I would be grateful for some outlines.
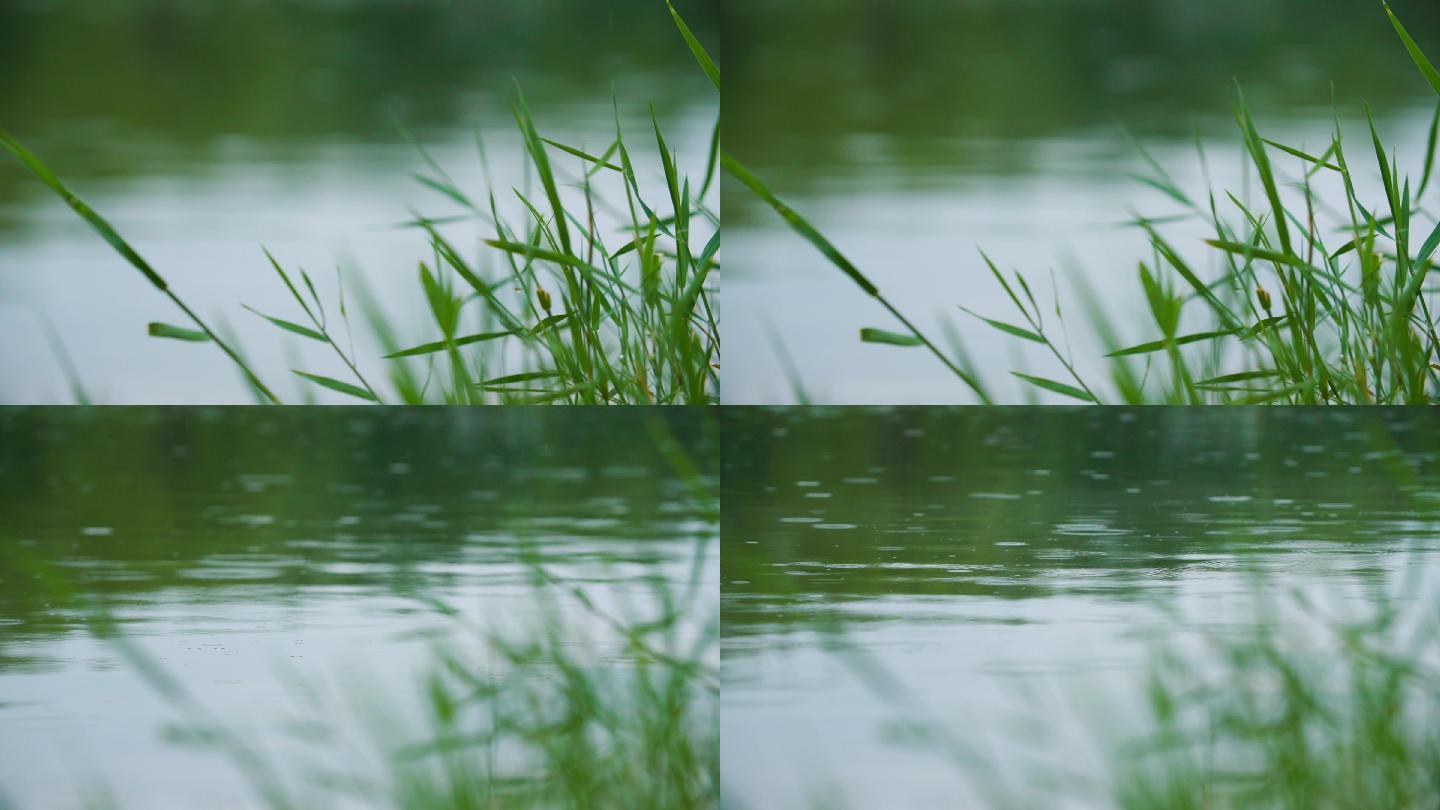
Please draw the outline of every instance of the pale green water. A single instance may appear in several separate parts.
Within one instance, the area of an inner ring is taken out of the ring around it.
[[[101,598],[128,635],[219,716],[300,777],[338,751],[398,748],[423,718],[418,683],[436,644],[486,660],[479,644],[426,605],[429,598],[446,599],[474,622],[521,636],[541,618],[532,573],[520,556],[530,542],[555,576],[572,579],[600,606],[619,616],[655,613],[655,583],[685,583],[699,546],[717,537],[713,508],[700,504],[655,449],[646,419],[666,423],[704,475],[714,480],[715,436],[709,410],[582,409],[568,415],[523,408],[476,414],[453,410],[364,411],[320,408],[279,411],[208,409],[0,410],[0,701],[0,806],[67,808],[107,787],[125,808],[255,807],[233,766],[215,754],[167,743],[162,731],[181,718],[110,646],[91,637],[83,620]],[[613,631],[564,601],[562,613],[590,638],[593,667],[627,667],[631,661]],[[711,541],[702,560],[705,601],[713,617],[719,552]],[[320,722],[347,732],[343,746],[298,733]],[[363,766],[349,753],[329,763],[336,770]],[[321,710],[305,699],[302,684],[326,697]]]

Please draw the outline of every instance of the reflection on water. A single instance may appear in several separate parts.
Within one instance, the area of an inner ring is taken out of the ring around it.
[[[388,229],[415,208],[436,216],[456,213],[410,177],[423,163],[399,130],[403,124],[471,194],[494,191],[507,211],[522,170],[509,104],[515,83],[522,85],[543,135],[601,150],[614,136],[612,89],[645,182],[658,172],[647,104],[653,101],[668,141],[687,168],[704,160],[719,101],[678,36],[664,6],[642,0],[507,0],[489,3],[274,0],[221,3],[19,0],[0,4],[0,125],[25,142],[114,224],[204,313],[225,312],[262,367],[279,367],[288,360],[282,341],[238,304],[279,311],[290,304],[259,250],[263,243],[290,265],[304,264],[333,300],[334,266],[343,261],[389,301],[416,301],[394,317],[425,325],[414,269],[425,244],[412,233]],[[0,337],[12,349],[0,353],[0,402],[70,401],[68,389],[45,343],[41,314],[52,322],[102,402],[245,402],[250,398],[235,373],[206,352],[159,343],[145,336],[146,320],[175,320],[175,312],[8,154],[0,165]],[[713,36],[716,3],[696,0],[678,5],[701,37]],[[475,127],[484,141],[494,183],[487,186],[476,152]]]
[[[1004,267],[1021,267],[1044,290],[1053,267],[1067,293],[1073,257],[1116,312],[1133,312],[1136,261],[1149,255],[1137,233],[1113,227],[1137,210],[1153,215],[1175,213],[1167,198],[1128,177],[1145,168],[1120,130],[1132,132],[1189,191],[1202,192],[1207,182],[1194,152],[1197,133],[1204,144],[1217,185],[1239,188],[1238,146],[1229,112],[1235,81],[1240,82],[1266,136],[1323,150],[1333,125],[1331,81],[1351,144],[1367,143],[1361,101],[1371,103],[1386,139],[1416,174],[1435,97],[1410,62],[1378,4],[1348,0],[1042,0],[891,3],[738,0],[725,8],[726,75],[725,148],[754,168],[781,196],[812,220],[893,299],[923,322],[956,322],[981,368],[1008,381],[1013,360],[984,326],[963,318],[956,305],[1000,315],[1008,304],[979,262],[980,245]],[[893,327],[874,306],[742,188],[729,183],[724,200],[732,274],[727,282],[729,352],[724,389],[727,403],[771,403],[793,399],[766,320],[793,355],[814,402],[927,404],[962,401],[967,391],[919,353],[858,344],[860,326]],[[1431,52],[1440,51],[1440,5],[1414,2],[1392,5]],[[824,317],[795,317],[799,303]],[[1371,181],[1373,160],[1356,173]]]
[[[732,410],[724,416],[722,602],[724,635],[723,774],[730,798],[750,806],[780,806],[839,791],[848,806],[939,807],[976,786],[940,756],[886,742],[892,707],[835,652],[840,636],[882,664],[942,720],[997,752],[1017,744],[1017,718],[1035,719],[1037,694],[1047,694],[1065,709],[1047,717],[1043,734],[1071,766],[1103,758],[1089,734],[1096,726],[1123,734],[1112,703],[1074,704],[1089,689],[1120,691],[1144,668],[1146,632],[1175,628],[1157,607],[1173,608],[1203,623],[1248,620],[1243,609],[1256,570],[1280,576],[1279,582],[1339,594],[1349,584],[1382,580],[1400,570],[1431,570],[1440,559],[1440,431],[1429,413],[1392,411],[1013,409]],[[1024,762],[1000,758],[1005,776],[1016,776]]]
[[[113,611],[124,630],[223,719],[254,732],[267,752],[284,752],[287,728],[306,716],[298,682],[347,699],[383,692],[404,695],[436,643],[456,643],[453,625],[437,616],[424,600],[442,598],[483,624],[518,631],[537,619],[533,577],[520,555],[533,549],[553,574],[577,581],[599,606],[645,611],[656,575],[684,583],[699,540],[715,537],[714,521],[656,451],[646,419],[664,420],[705,476],[713,477],[713,424],[703,410],[585,409],[563,418],[538,409],[504,409],[484,418],[453,410],[408,410],[377,417],[353,409],[237,410],[100,409],[0,411],[0,691],[0,795],[24,806],[78,806],[81,797],[105,784],[129,807],[199,807],[247,797],[230,767],[213,755],[167,745],[158,732],[175,715],[110,647],[91,638],[84,622],[98,599]],[[604,667],[625,663],[624,646],[600,625],[589,629]],[[713,601],[718,560],[711,545],[704,582]]]

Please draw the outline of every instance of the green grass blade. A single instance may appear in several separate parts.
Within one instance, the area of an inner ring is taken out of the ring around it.
[[[504,376],[480,382],[479,387],[486,388],[523,382],[560,377],[560,372],[552,370],[521,373]]]
[[[916,336],[897,333],[875,328],[866,327],[860,330],[860,338],[862,342],[908,347],[923,346],[923,341]]]
[[[1193,383],[1197,387],[1213,387],[1280,376],[1280,371],[1273,369],[1262,369],[1253,371],[1233,373],[1210,378]]]
[[[363,388],[332,378],[312,374],[292,369],[293,373],[320,386],[374,403],[378,403],[377,396]]]
[[[1412,59],[1422,74],[1438,94],[1440,94],[1440,73],[1424,54],[1386,2],[1381,2],[1395,30],[1404,44]]]
[[[458,337],[448,341],[444,340],[424,344],[385,355],[385,359],[394,359],[429,354],[444,350],[451,346],[457,347],[496,340],[514,336],[534,337],[544,333],[548,329],[562,322],[569,317],[569,313],[561,313],[544,319],[533,328],[526,330],[506,330],[481,333]]]
[[[707,52],[685,23],[670,1],[666,0],[666,4],[681,35],[689,47],[698,64],[712,82],[716,90],[720,92],[720,72],[718,67],[710,57]]]
[[[106,242],[140,272],[158,289],[167,291],[168,285],[150,265],[119,234],[108,222],[70,191],[44,163],[5,131],[0,129],[0,144],[41,180],[45,185],[62,198],[67,205],[101,235]]]
[[[869,295],[878,296],[878,288],[831,243],[804,218],[779,199],[757,178],[746,168],[722,149],[721,156],[722,165],[726,170],[765,202],[796,231]]]
[[[1238,111],[1237,115],[1247,147],[1259,175],[1267,197],[1274,212],[1274,222],[1283,252],[1289,253],[1292,251],[1290,235],[1288,230],[1286,213],[1279,196],[1279,192],[1268,157],[1264,148],[1264,142],[1257,130],[1243,94],[1237,84]]]
[[[170,289],[164,280],[118,233],[108,222],[70,191],[44,163],[5,131],[0,130],[0,144],[32,172],[48,187],[65,201],[70,208],[100,234],[105,241],[162,292],[236,364],[253,388],[275,405],[281,401],[269,390],[236,350],[223,340],[181,299]]]
[[[565,210],[560,199],[557,185],[545,149],[545,143],[539,136],[524,97],[517,87],[514,114],[519,127],[554,214],[554,222],[562,250],[568,254],[571,250],[570,238],[565,216]]]
[[[999,331],[1030,341],[1043,344],[1047,343],[1046,339],[1038,333],[1012,324],[983,317],[965,307],[961,306],[961,310],[982,321]]]
[[[454,186],[417,173],[411,176],[418,182],[436,192],[454,201],[463,207],[472,209],[476,206],[464,193]]]
[[[1154,248],[1164,257],[1169,265],[1176,270],[1198,295],[1207,302],[1226,327],[1235,327],[1240,323],[1234,314],[1194,272],[1177,252],[1153,228],[1145,227]]]
[[[720,148],[721,121],[718,117],[712,133],[706,164],[706,172],[700,188],[699,198],[704,199],[716,174],[718,163],[718,156]]]
[[[1402,311],[1408,312],[1415,300],[1420,294],[1423,282],[1428,275],[1429,260],[1440,247],[1440,223],[1437,224],[1422,246],[1414,265],[1414,274],[1410,276],[1401,295],[1400,304]]]
[[[160,322],[150,322],[147,326],[148,334],[153,337],[173,339],[190,342],[210,342],[211,338],[208,334],[202,331],[188,329]]]
[[[500,331],[474,334],[466,336],[424,344],[385,355],[384,359],[394,359],[429,354],[444,350],[452,346],[456,347],[494,340],[512,336],[519,334],[511,330]]]
[[[540,259],[578,270],[584,273],[608,278],[610,274],[598,267],[585,263],[574,257],[526,243],[521,243],[498,239],[484,239],[484,243],[508,253],[528,259]]]
[[[1342,171],[1340,167],[1328,162],[1323,157],[1316,157],[1302,151],[1278,142],[1268,139],[1262,139],[1262,142],[1293,156],[1300,158],[1317,166],[1330,169],[1338,172]]]
[[[607,168],[623,174],[623,169],[619,166],[608,162],[600,157],[594,156],[576,148],[564,144],[542,136],[541,140],[545,143],[567,153],[587,161],[601,168]]]
[[[1092,403],[1096,402],[1095,398],[1088,393],[1080,389],[1061,382],[1046,378],[1033,376],[1011,371],[1013,375],[1039,388],[1079,400]]]
[[[1421,183],[1416,193],[1417,202],[1423,196],[1432,177],[1436,157],[1437,147],[1440,143],[1440,103],[1437,103],[1431,122],[1427,138],[1426,157]]]
[[[271,323],[277,327],[289,332],[321,342],[329,343],[325,335],[311,328],[289,321],[266,315],[246,305],[241,305],[247,310]]]
[[[1285,265],[1317,274],[1321,272],[1318,268],[1308,264],[1296,256],[1265,249],[1254,245],[1222,240],[1212,240],[1206,239],[1206,244],[1228,253],[1252,259],[1258,259]]]
[[[1440,246],[1440,221],[1437,224],[1422,246],[1415,265],[1418,268],[1423,268],[1432,256]]]
[[[1235,330],[1221,330],[1215,331],[1196,333],[1177,337],[1173,339],[1153,341],[1110,352],[1106,357],[1118,357],[1149,353],[1177,346],[1235,335]]]

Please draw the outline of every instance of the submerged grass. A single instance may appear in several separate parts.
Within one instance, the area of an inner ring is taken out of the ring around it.
[[[326,346],[341,361],[339,378],[292,368],[293,380],[367,402],[474,404],[710,404],[718,401],[720,349],[717,301],[721,221],[710,194],[718,164],[719,120],[716,124],[700,183],[692,185],[650,111],[663,184],[652,188],[640,181],[616,105],[614,139],[598,155],[542,136],[518,87],[511,105],[524,148],[515,158],[541,191],[474,197],[461,188],[420,148],[428,172],[416,175],[418,182],[462,208],[460,216],[433,218],[416,213],[406,225],[424,234],[429,258],[419,263],[417,284],[434,320],[435,332],[419,341],[400,334],[375,297],[358,288],[369,329],[384,350],[382,375],[365,376],[349,336],[351,326],[342,279],[333,320],[308,272],[288,269],[266,250],[265,257],[296,304],[297,315],[287,318],[249,310],[285,333]],[[32,172],[182,312],[186,324],[149,323],[151,337],[214,344],[237,367],[260,401],[279,404],[280,398],[232,342],[224,339],[108,221],[78,198],[43,161],[12,136],[0,130],[0,145]],[[477,221],[491,228],[481,257],[470,258],[442,228],[451,224]],[[718,69],[675,9],[666,2],[679,32],[718,91]],[[607,238],[603,215],[623,221],[621,238]],[[524,209],[523,219],[512,223],[502,213],[501,200]]]
[[[1246,162],[1264,194],[1261,205],[1246,204],[1244,194],[1213,192],[1198,200],[1179,187],[1156,161],[1140,150],[1152,173],[1140,179],[1186,209],[1181,217],[1135,217],[1152,250],[1138,265],[1138,278],[1157,337],[1130,347],[1115,343],[1111,314],[1091,305],[1091,325],[1108,347],[1109,387],[1085,377],[1072,355],[1060,305],[1054,305],[1055,324],[1023,273],[1007,277],[983,251],[982,266],[1006,294],[1019,320],[991,318],[965,310],[1008,338],[1045,347],[1058,369],[1051,377],[1011,372],[1032,389],[1083,402],[1210,404],[1430,403],[1440,397],[1440,337],[1436,328],[1436,288],[1426,285],[1440,250],[1440,224],[1419,205],[1434,177],[1440,107],[1430,125],[1424,166],[1417,185],[1400,172],[1366,109],[1370,137],[1361,149],[1379,170],[1384,196],[1368,201],[1359,193],[1338,120],[1327,148],[1318,155],[1262,137],[1244,97],[1238,90],[1235,116]],[[981,402],[991,402],[996,396],[959,349],[952,358],[943,351],[816,228],[777,197],[735,158],[723,153],[721,164],[898,321],[903,331],[862,328],[861,341],[925,349]],[[1210,231],[1208,269],[1187,256],[1162,230],[1177,222],[1201,222]],[[1381,5],[1423,77],[1440,95],[1440,74],[1387,5]],[[1281,173],[1274,160],[1299,161],[1295,178]],[[1322,197],[1324,180],[1339,188],[1337,200]]]

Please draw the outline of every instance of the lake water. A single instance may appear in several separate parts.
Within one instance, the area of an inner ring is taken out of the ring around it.
[[[406,127],[473,199],[493,190],[512,222],[519,221],[512,187],[525,187],[510,101],[518,81],[543,135],[599,153],[614,139],[612,87],[642,186],[662,177],[647,105],[652,101],[669,145],[698,185],[720,103],[660,4],[639,0],[510,0],[476,5],[436,0],[396,3],[379,0],[251,0],[235,3],[9,0],[0,6],[0,125],[42,157],[77,193],[110,221],[200,313],[229,326],[284,398],[297,400],[295,380],[277,381],[300,361],[317,373],[340,376],[338,360],[244,311],[242,303],[281,317],[303,318],[260,252],[264,244],[289,268],[307,268],[333,310],[336,303],[336,266],[343,265],[351,286],[364,281],[408,337],[424,343],[436,331],[417,282],[416,265],[430,255],[421,235],[389,227],[411,218],[412,209],[434,217],[459,214],[455,204],[413,180],[425,165],[398,127]],[[95,400],[107,404],[244,403],[253,399],[235,371],[213,348],[149,339],[147,321],[183,322],[177,311],[8,154],[0,162],[0,393],[0,402],[31,404],[73,401],[44,324],[48,318]],[[717,3],[698,0],[679,4],[700,37],[714,36]],[[464,222],[446,232],[471,254],[482,229]],[[485,144],[493,184],[488,184],[476,153],[476,131]],[[362,358],[379,356],[359,322],[356,336]],[[557,171],[574,173],[575,161],[556,159]]]
[[[0,410],[0,694],[0,806],[65,808],[108,791],[122,808],[248,808],[256,805],[233,766],[214,752],[188,749],[166,739],[166,729],[186,719],[111,644],[94,639],[84,621],[99,599],[118,618],[120,630],[193,694],[214,716],[300,776],[312,768],[353,774],[368,743],[385,752],[423,731],[424,710],[414,702],[437,645],[481,658],[477,665],[503,679],[505,668],[484,658],[481,644],[430,607],[429,599],[445,600],[470,621],[520,638],[543,616],[522,551],[534,547],[550,573],[575,584],[612,616],[654,616],[657,581],[676,589],[697,569],[704,587],[699,617],[680,637],[693,640],[718,611],[717,527],[713,504],[700,503],[656,450],[648,419],[669,430],[709,483],[716,482],[714,420],[706,409],[580,409],[556,416],[543,409],[392,411],[384,418],[352,409],[127,409]],[[560,615],[589,639],[573,648],[603,670],[630,665],[626,644],[572,600],[559,599]],[[341,746],[304,733],[323,723],[340,730]],[[349,806],[332,794],[317,806]]]
[[[1104,778],[1111,747],[1145,730],[1136,706],[1156,638],[1191,643],[1203,633],[1241,629],[1256,619],[1251,598],[1302,589],[1337,617],[1367,609],[1362,587],[1418,576],[1420,593],[1435,593],[1440,562],[1440,422],[1429,412],[1337,410],[802,408],[728,409],[722,417],[722,617],[723,625],[722,772],[727,806],[750,809],[820,806],[908,808],[995,806],[977,798],[989,779],[1028,786],[1029,807],[1108,806],[1068,791],[1046,797],[1041,779],[1077,773]],[[916,714],[953,731],[982,755],[983,768],[958,768],[929,745],[901,745],[896,732]]]
[[[724,14],[727,79],[723,130],[726,148],[818,227],[898,305],[944,345],[942,324],[953,324],[1002,402],[1020,402],[1027,393],[1009,370],[1063,377],[1043,347],[1024,347],[959,311],[962,305],[990,317],[1013,321],[1015,314],[976,253],[982,246],[1002,269],[1022,269],[1048,304],[1052,270],[1070,321],[1069,338],[1084,371],[1101,348],[1089,338],[1074,281],[1080,276],[1121,320],[1121,339],[1136,343],[1156,337],[1136,278],[1136,264],[1150,255],[1142,234],[1118,224],[1138,213],[1160,217],[1180,210],[1172,201],[1129,176],[1149,171],[1121,132],[1129,131],[1193,197],[1207,188],[1195,148],[1199,135],[1217,189],[1240,190],[1239,143],[1231,113],[1235,81],[1241,84],[1263,135],[1318,152],[1327,147],[1337,111],[1363,194],[1379,184],[1360,103],[1370,102],[1382,135],[1417,182],[1435,96],[1411,62],[1377,3],[1355,0],[926,0],[904,3],[734,0]],[[743,188],[731,182],[724,194],[728,260],[724,400],[735,405],[795,402],[779,343],[793,358],[810,401],[829,404],[920,404],[972,402],[971,393],[924,352],[859,343],[860,327],[898,328],[880,308]],[[1432,55],[1440,51],[1440,5],[1412,2],[1391,4]],[[1193,259],[1200,257],[1199,229],[1173,225],[1163,231]],[[1275,161],[1290,180],[1299,176],[1295,159]]]

